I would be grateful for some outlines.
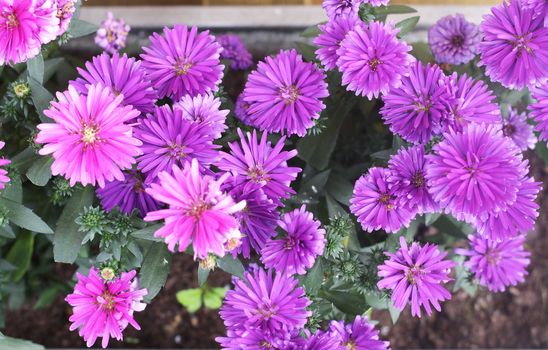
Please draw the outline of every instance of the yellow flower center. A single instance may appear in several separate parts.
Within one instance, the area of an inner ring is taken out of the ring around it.
[[[16,27],[19,25],[19,22],[15,14],[16,13],[11,13],[7,15],[6,20],[6,26],[8,29]]]
[[[105,290],[101,296],[104,300],[105,301],[100,303],[100,308],[104,310],[113,310],[115,305],[114,296],[107,290],[106,292]]]
[[[344,344],[345,348],[345,350],[355,350],[357,349],[356,344],[353,340],[349,340],[348,342]]]
[[[87,146],[88,145],[92,145],[97,141],[99,141],[98,132],[98,131],[97,127],[90,125],[83,124],[82,135],[81,141]]]
[[[193,65],[188,59],[184,58],[182,59],[177,59],[175,65],[174,64],[175,72],[176,76],[187,75],[190,69]]]
[[[258,183],[262,182],[266,182],[270,181],[270,177],[266,176],[266,172],[264,170],[261,166],[256,166],[248,170],[248,175],[253,181]]]
[[[391,202],[391,196],[387,193],[383,193],[379,198],[379,200],[378,201],[386,206],[387,210],[391,210],[395,207],[394,206]]]
[[[377,69],[379,65],[383,63],[383,62],[376,57],[372,58],[374,59],[369,60],[368,64],[372,72],[376,72]]]

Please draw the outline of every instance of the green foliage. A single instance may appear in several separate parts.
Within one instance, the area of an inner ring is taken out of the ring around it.
[[[188,312],[193,313],[199,310],[202,306],[202,305],[209,309],[215,310],[220,308],[228,288],[224,287],[210,287],[205,285],[200,288],[195,288],[178,291],[176,294],[176,299]]]

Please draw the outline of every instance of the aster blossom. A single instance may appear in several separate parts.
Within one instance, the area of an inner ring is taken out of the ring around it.
[[[407,227],[415,215],[415,210],[410,209],[400,203],[393,188],[389,182],[390,173],[388,169],[375,167],[369,169],[368,173],[361,176],[356,182],[350,204],[350,210],[358,219],[363,229],[368,232],[381,229],[389,233],[397,232],[403,226]]]
[[[496,6],[491,9],[491,14],[485,15],[480,27],[484,37],[479,49],[481,56],[480,65],[484,65],[486,74],[493,81],[499,82],[504,86],[511,89],[521,89],[527,86],[533,87],[544,82],[548,79],[548,66],[544,63],[548,62],[548,28],[544,26],[544,19],[542,15],[534,18],[534,10],[523,7],[518,0],[512,0]]]
[[[204,95],[198,95],[193,97],[189,95],[183,96],[181,100],[174,105],[174,108],[180,108],[183,112],[183,118],[204,126],[207,130],[208,135],[215,139],[219,138],[224,131],[228,128],[225,123],[229,110],[220,110],[221,103],[220,99],[210,94],[206,94]]]
[[[462,14],[457,14],[444,17],[439,20],[429,29],[428,36],[428,42],[436,61],[436,62],[457,65],[467,63],[474,58],[478,51],[479,45],[481,41],[481,34],[477,25],[467,21]]]
[[[532,97],[535,101],[528,106],[530,111],[530,116],[536,122],[535,131],[539,131],[539,140],[548,140],[548,83],[545,83],[540,86],[532,89],[531,94]]]
[[[52,175],[63,175],[73,187],[77,182],[104,187],[106,181],[118,180],[123,181],[124,177],[122,170],[131,168],[135,161],[135,157],[141,154],[139,147],[142,143],[133,136],[133,127],[125,123],[139,116],[139,111],[127,106],[122,106],[122,96],[114,97],[108,90],[99,85],[90,85],[87,96],[79,94],[70,84],[67,91],[57,93],[58,102],[51,102],[51,107],[43,112],[48,117],[53,119],[54,123],[43,123],[36,126],[40,130],[34,141],[46,145],[38,152],[42,155],[53,154],[54,161],[51,167]]]
[[[242,92],[237,98],[235,105],[234,113],[237,119],[238,119],[243,123],[249,126],[253,126],[252,122],[250,120],[248,111],[249,109],[249,103],[246,102],[244,98],[244,94]]]
[[[313,266],[316,260],[317,256],[322,255],[326,243],[325,236],[325,230],[320,227],[321,223],[315,220],[311,212],[306,211],[304,204],[300,209],[296,209],[288,213],[284,214],[278,222],[278,226],[283,230],[285,234],[283,238],[269,240],[261,251],[261,258],[266,268],[273,268],[279,272],[284,272],[290,275],[297,274],[301,275],[305,274],[307,270]]]
[[[105,280],[99,270],[92,267],[87,276],[77,273],[78,281],[73,292],[64,299],[73,307],[73,315],[68,319],[71,323],[70,330],[79,329],[79,335],[83,337],[88,347],[92,346],[98,337],[102,337],[102,347],[107,348],[111,336],[119,341],[123,339],[122,331],[131,324],[135,329],[140,330],[140,327],[132,314],[144,310],[146,305],[141,301],[147,293],[147,289],[138,289],[138,282],[136,278],[136,271],[124,272],[118,277],[108,276],[112,279]]]
[[[528,124],[527,115],[525,112],[520,113],[509,105],[506,118],[503,118],[502,127],[503,134],[511,139],[520,150],[524,151],[528,149],[534,149],[537,141],[536,137],[533,132],[533,125]]]
[[[59,20],[59,28],[57,34],[58,37],[63,34],[68,30],[70,22],[73,16],[76,9],[76,0],[55,0],[57,9],[56,15]]]
[[[141,56],[144,67],[153,83],[154,88],[158,91],[160,97],[170,97],[178,101],[184,94],[193,96],[218,90],[218,85],[221,81],[224,66],[220,62],[220,55],[222,51],[222,47],[208,31],[199,32],[196,26],[190,28],[180,25],[176,25],[172,29],[165,27],[162,35],[155,33],[150,37],[151,45],[143,48],[144,52]]]
[[[302,56],[293,49],[289,50],[281,50],[279,54],[273,57],[266,57],[264,61],[259,62],[256,70],[249,75],[244,91],[244,100],[249,104],[248,113],[250,121],[260,129],[270,132],[279,132],[290,135],[295,133],[299,136],[304,136],[309,128],[314,127],[314,120],[318,119],[321,111],[326,108],[321,99],[328,96],[327,84],[325,80],[325,74],[312,63],[303,61]]]
[[[334,19],[339,16],[353,16],[357,17],[358,15],[360,5],[365,1],[363,0],[322,0],[322,6],[326,13],[329,19]],[[372,0],[377,1],[379,0]]]
[[[129,25],[127,25],[123,19],[113,17],[112,11],[107,13],[107,18],[101,22],[100,27],[96,32],[95,43],[104,49],[108,53],[113,54],[122,49],[126,46],[126,40],[131,29]]]
[[[544,0],[520,0],[521,5],[525,8],[529,9],[533,9],[536,18],[537,15],[538,16],[547,15],[546,11],[548,11],[548,3]]]
[[[253,63],[252,57],[245,45],[239,36],[232,34],[225,34],[218,37],[217,36],[217,40],[223,48],[223,50],[221,53],[221,58],[231,60],[231,68],[235,70],[245,70],[251,67]]]
[[[2,157],[1,159],[0,157],[0,190],[4,189],[6,185],[6,184],[10,182],[10,178],[8,176],[8,171],[1,167],[5,167],[11,163],[11,161]],[[5,142],[1,141],[0,142],[0,150],[4,148],[5,144]]]
[[[344,350],[346,349],[340,342],[339,336],[328,333],[330,332],[325,332],[318,330],[313,335],[309,336],[303,344],[298,344],[294,346],[294,349],[303,350]]]
[[[357,16],[351,15],[341,15],[327,22],[318,26],[321,33],[314,39],[313,43],[320,48],[314,52],[326,70],[336,69],[337,65],[336,64],[339,57],[337,51],[340,47],[341,42],[345,37],[347,33],[357,25],[363,25],[363,23]]]
[[[243,349],[250,350],[263,350],[286,349],[292,349],[293,344],[290,333],[282,329],[276,331],[276,332],[265,331],[258,329],[248,328],[242,331],[235,331],[227,330],[227,337],[218,337],[215,339],[220,345],[223,350],[239,350]]]
[[[396,36],[399,30],[391,24],[386,24],[372,20],[367,26],[356,26],[346,35],[337,52],[338,58],[337,65],[342,74],[342,84],[347,86],[347,90],[354,91],[356,95],[366,96],[370,99],[379,97],[381,93],[386,94],[389,90],[400,86],[402,77],[409,74],[410,64],[415,60],[409,53],[411,47],[403,42],[399,41]]]
[[[345,349],[357,349],[380,350],[385,350],[389,349],[389,342],[380,340],[379,331],[369,322],[367,317],[358,315],[355,318],[353,322],[347,324],[343,321],[331,321],[329,329],[332,336],[339,338],[339,344]]]
[[[441,285],[452,280],[449,276],[450,270],[455,264],[452,260],[445,260],[447,253],[441,252],[435,244],[426,244],[422,246],[415,241],[409,247],[404,237],[400,237],[400,248],[394,253],[384,252],[389,257],[383,264],[378,266],[378,276],[382,279],[377,283],[378,289],[392,289],[391,299],[395,308],[402,311],[408,303],[411,303],[411,315],[421,317],[421,306],[430,317],[433,308],[439,312],[441,308],[440,302],[451,299],[451,293]]]
[[[244,201],[236,203],[230,196],[221,190],[222,183],[227,179],[227,175],[221,176],[218,180],[211,176],[201,174],[199,163],[193,158],[191,163],[187,162],[182,169],[173,164],[172,174],[165,171],[158,174],[158,183],[153,183],[145,191],[157,201],[167,204],[169,208],[150,212],[145,216],[145,221],[164,220],[164,226],[155,232],[155,236],[164,238],[169,250],[174,251],[177,245],[179,253],[184,251],[192,241],[195,258],[205,259],[210,252],[223,257],[226,251],[225,246],[238,230],[239,224],[234,214],[244,209],[245,205]]]

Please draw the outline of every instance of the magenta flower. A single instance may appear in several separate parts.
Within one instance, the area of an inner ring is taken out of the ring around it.
[[[542,15],[534,18],[534,10],[520,6],[520,0],[513,0],[509,2],[505,1],[491,9],[491,14],[485,16],[480,26],[484,37],[480,45],[481,60],[480,64],[485,66],[486,74],[494,81],[499,82],[504,86],[511,89],[521,89],[527,86],[531,87],[545,82],[548,78],[548,34],[548,28],[544,26],[544,19]]]
[[[350,210],[358,219],[363,229],[368,232],[372,232],[376,230],[382,229],[388,233],[392,233],[396,232],[403,226],[407,227],[416,214],[415,209],[411,210],[407,206],[401,205],[400,199],[396,195],[394,188],[389,184],[390,171],[384,168],[374,167],[369,169],[368,173],[361,176],[356,182],[350,204]]]
[[[2,157],[1,159],[0,157],[0,191],[1,190],[5,188],[6,184],[10,182],[10,178],[8,176],[8,172],[6,169],[2,168],[1,167],[5,167],[11,163],[11,161]],[[1,141],[0,142],[0,150],[4,148],[5,144],[5,142]]]
[[[142,48],[145,53],[141,55],[144,67],[158,92],[161,97],[170,97],[178,101],[184,94],[193,96],[218,90],[218,85],[221,81],[224,66],[220,62],[220,54],[223,48],[215,40],[214,36],[210,35],[208,31],[199,32],[196,26],[189,28],[181,25],[177,25],[172,29],[165,27],[162,36],[155,32],[150,38],[151,46]]]
[[[503,134],[511,139],[520,150],[524,151],[528,149],[534,149],[537,139],[533,132],[533,126],[528,123],[527,115],[525,112],[519,113],[509,105],[508,110],[508,114],[506,118],[503,118],[502,127]]]
[[[357,95],[366,96],[370,99],[379,97],[381,93],[386,94],[389,90],[400,86],[402,77],[408,75],[410,65],[414,59],[409,53],[412,47],[398,40],[396,36],[399,31],[390,24],[373,21],[367,26],[356,26],[346,36],[337,52],[339,57],[337,64],[342,74],[342,84],[347,86],[347,90],[354,91]]]
[[[152,88],[152,84],[141,67],[141,61],[137,61],[133,58],[128,58],[126,54],[120,55],[116,53],[111,57],[108,54],[104,53],[96,56],[90,61],[86,62],[85,69],[77,68],[80,75],[80,77],[70,82],[80,94],[86,95],[89,85],[100,84],[109,89],[116,96],[123,95],[122,105],[129,105],[143,113],[151,113],[154,109],[155,103],[158,97],[156,91]]]
[[[530,262],[530,253],[524,249],[525,235],[521,235],[515,238],[497,242],[491,240],[477,235],[469,235],[471,250],[459,249],[454,251],[471,259],[463,264],[470,269],[474,274],[480,285],[486,286],[490,291],[497,292],[502,292],[509,286],[514,286],[524,281],[527,271],[526,269]]]
[[[264,331],[259,329],[247,328],[244,330],[237,331],[227,330],[227,337],[217,337],[215,339],[220,345],[223,350],[238,350],[247,349],[260,350],[293,349],[294,342],[292,342],[290,333],[282,329],[275,331],[277,332]]]
[[[343,347],[343,349],[357,349],[380,350],[385,350],[389,349],[389,342],[380,340],[379,332],[368,320],[368,319],[365,315],[364,317],[357,315],[352,323],[347,324],[343,321],[331,321],[329,329],[332,336],[339,338],[339,342]]]
[[[34,57],[40,53],[41,45],[46,44],[56,38],[59,27],[59,19],[56,17],[57,13],[57,8],[51,0],[0,0],[0,66],[7,64],[16,64],[27,60]]]
[[[410,142],[427,143],[432,136],[442,132],[442,124],[449,116],[451,97],[447,88],[447,81],[441,69],[436,65],[423,65],[420,61],[416,61],[411,67],[410,74],[402,78],[401,86],[392,89],[383,96],[384,105],[380,111],[384,121],[389,126],[391,131],[399,135],[404,139]]]
[[[207,134],[212,138],[216,139],[220,137],[223,132],[227,129],[226,120],[229,110],[220,110],[221,103],[220,99],[210,94],[206,94],[204,95],[198,95],[193,97],[189,95],[183,96],[181,100],[174,105],[174,109],[178,108],[183,111],[183,118],[201,125],[207,130]]]
[[[384,252],[390,258],[378,267],[378,276],[382,279],[377,283],[378,288],[392,290],[391,299],[395,308],[402,311],[408,303],[411,303],[411,315],[421,317],[421,306],[426,312],[428,316],[432,314],[431,305],[439,312],[441,308],[440,302],[451,299],[451,293],[441,285],[452,280],[449,276],[450,270],[455,264],[452,260],[444,260],[447,253],[439,251],[437,245],[428,243],[423,246],[414,241],[409,248],[404,237],[400,237],[400,248],[394,253]]]
[[[202,166],[208,166],[219,157],[218,146],[213,144],[209,134],[210,129],[199,124],[185,119],[183,112],[180,108],[171,109],[168,104],[155,108],[154,113],[141,120],[139,125],[135,129],[135,137],[142,141],[141,151],[142,155],[137,158],[139,170],[146,174],[147,179],[153,179],[162,171],[170,171],[174,165],[181,167],[186,162],[193,158],[198,160]]]
[[[142,143],[132,135],[133,127],[125,123],[139,116],[139,111],[127,106],[122,106],[123,96],[115,97],[101,85],[90,85],[87,96],[79,94],[73,86],[69,86],[67,91],[57,93],[58,102],[51,102],[51,107],[44,111],[45,115],[52,119],[55,123],[42,123],[37,126],[40,131],[36,137],[35,142],[46,144],[39,152],[42,155],[53,154],[54,161],[51,167],[52,175],[63,175],[73,187],[77,182],[104,187],[106,181],[125,180],[122,170],[130,169],[135,162],[135,157],[141,154],[139,147]]]
[[[433,54],[437,63],[443,63],[457,65],[467,63],[474,58],[478,52],[478,48],[481,41],[481,35],[478,26],[473,23],[468,22],[462,14],[457,14],[444,17],[437,21],[430,29],[428,35],[428,41]]]
[[[138,289],[138,282],[135,277],[136,271],[122,273],[120,277],[107,276],[111,279],[105,280],[103,274],[97,269],[92,266],[87,277],[77,272],[78,281],[72,294],[68,295],[65,299],[73,308],[73,315],[68,319],[72,323],[69,330],[79,329],[79,335],[83,337],[88,347],[92,347],[98,337],[102,337],[102,347],[107,348],[110,337],[120,340],[124,339],[122,333],[129,323],[136,329],[140,331],[140,327],[135,320],[133,314],[145,309],[146,304],[142,303],[142,299],[147,293],[147,289]]]
[[[57,9],[56,15],[59,20],[59,26],[57,36],[63,35],[67,31],[69,27],[70,22],[76,9],[76,0],[55,0]]]
[[[535,126],[535,130],[539,132],[539,140],[548,140],[548,83],[545,83],[540,86],[532,89],[531,94],[532,98],[537,101],[529,105],[530,115],[537,125]]]
[[[304,205],[300,209],[296,209],[283,215],[278,222],[278,226],[283,230],[285,234],[282,238],[269,240],[261,251],[261,259],[267,269],[273,268],[279,272],[284,272],[289,275],[297,274],[302,275],[306,274],[306,270],[313,266],[318,256],[322,255],[326,243],[325,236],[325,230],[320,227],[321,223],[313,218],[313,214],[307,211]]]
[[[274,147],[267,140],[268,134],[264,132],[259,142],[255,129],[252,134],[248,132],[246,137],[239,128],[238,133],[240,137],[240,143],[233,142],[229,144],[231,153],[221,152],[221,159],[217,165],[221,170],[229,172],[233,175],[238,185],[250,186],[254,183],[259,184],[267,196],[277,205],[281,205],[281,199],[286,199],[296,192],[290,186],[291,182],[296,178],[301,169],[297,167],[289,167],[286,162],[298,154],[296,150],[288,151],[282,151],[284,145],[285,137],[282,137]]]
[[[155,236],[164,238],[169,250],[175,251],[175,246],[178,246],[178,251],[183,252],[192,241],[195,258],[205,259],[210,252],[223,257],[226,251],[225,245],[239,227],[239,224],[234,214],[244,209],[245,201],[235,203],[232,198],[220,189],[227,176],[223,176],[217,180],[211,176],[200,174],[200,165],[196,159],[192,159],[192,163],[187,162],[182,170],[173,164],[172,175],[165,171],[158,174],[159,184],[154,183],[145,191],[157,201],[167,204],[170,208],[149,212],[144,221],[164,220],[164,226],[155,232]]]
[[[362,21],[355,15],[341,15],[330,20],[326,23],[318,26],[321,33],[313,41],[315,45],[319,47],[319,49],[315,51],[316,55],[326,70],[335,69],[337,61],[339,58],[337,51],[340,47],[342,41],[345,37],[347,33],[357,25],[364,25]]]
[[[131,28],[125,23],[123,19],[114,18],[112,12],[108,12],[106,19],[102,21],[100,27],[97,31],[95,38],[95,43],[109,53],[113,54],[122,49],[125,48],[127,37]]]
[[[534,12],[534,17],[538,16],[547,15],[548,7],[548,3],[544,0],[520,0],[520,3],[522,7],[528,9],[532,9]]]
[[[351,347],[345,348],[341,343],[338,334],[334,335],[320,330],[317,330],[315,333],[306,339],[305,343],[299,347],[298,346],[294,347],[300,350],[341,350],[352,349]],[[354,347],[358,350],[359,348]],[[375,348],[371,350],[376,350]]]
[[[365,1],[363,0],[323,0],[322,6],[330,20],[335,18],[339,16],[353,16],[357,17],[360,5]],[[380,1],[378,0],[372,0],[375,1]]]
[[[225,34],[217,37],[217,40],[223,48],[223,50],[221,53],[221,58],[231,60],[231,68],[235,70],[245,70],[249,68],[253,65],[253,60],[252,56],[247,49],[245,45],[239,36],[231,34]]]
[[[318,119],[321,111],[326,107],[320,100],[328,96],[327,85],[325,81],[325,74],[312,63],[303,61],[302,56],[293,49],[288,51],[281,50],[277,56],[271,57],[266,57],[264,62],[259,62],[256,70],[249,75],[244,92],[244,100],[249,103],[248,114],[252,123],[262,130],[273,132],[280,132],[284,134],[304,136],[309,128],[314,125],[314,120]]]

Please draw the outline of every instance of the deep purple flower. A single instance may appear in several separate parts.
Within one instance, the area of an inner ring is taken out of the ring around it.
[[[485,66],[486,74],[494,81],[500,82],[504,86],[511,89],[521,89],[527,86],[534,86],[545,82],[548,78],[548,27],[544,27],[544,19],[542,15],[534,18],[534,10],[520,6],[519,0],[512,0],[508,2],[505,1],[491,9],[491,14],[485,16],[480,26],[484,37],[480,45],[481,60],[480,64]]]
[[[369,169],[368,173],[360,177],[356,182],[350,204],[350,210],[358,219],[363,229],[368,232],[376,230],[382,229],[389,233],[393,233],[398,231],[403,226],[407,227],[416,214],[415,209],[411,210],[401,204],[394,190],[388,181],[390,174],[389,170],[384,168],[374,167]]]
[[[343,321],[331,321],[330,326],[330,333],[334,336],[339,337],[339,341],[343,348],[344,349],[356,349],[379,350],[385,350],[389,349],[389,342],[380,340],[379,337],[379,332],[368,320],[368,319],[365,315],[364,317],[357,315],[352,323],[347,324]]]
[[[141,150],[143,154],[137,158],[138,162],[138,169],[147,175],[147,179],[154,179],[158,173],[165,170],[169,172],[174,165],[182,166],[187,161],[193,158],[197,159],[203,167],[213,163],[219,157],[218,146],[212,143],[212,139],[208,133],[209,129],[199,124],[189,121],[183,117],[183,112],[180,108],[171,109],[168,104],[155,108],[155,112],[140,120],[139,124],[135,129],[135,137],[142,141]]]
[[[176,100],[187,94],[193,96],[218,90],[218,85],[222,78],[224,65],[220,64],[220,54],[223,48],[215,40],[214,36],[210,35],[208,31],[198,32],[197,26],[190,28],[180,25],[175,25],[173,29],[165,27],[162,35],[155,33],[150,37],[151,45],[143,48],[145,53],[141,55],[143,66],[149,75],[154,87],[158,90],[160,97],[170,97]]]
[[[249,103],[245,102],[244,95],[245,94],[241,93],[236,100],[234,113],[236,117],[237,118],[243,123],[249,126],[253,126],[249,117],[249,112],[248,114],[249,107]]]
[[[340,47],[342,41],[345,37],[347,33],[357,25],[364,25],[362,21],[357,16],[351,15],[341,15],[328,21],[326,24],[322,24],[318,26],[321,33],[313,40],[313,43],[320,48],[314,52],[326,70],[335,69],[337,61],[339,58],[337,51]]]
[[[356,26],[346,36],[337,52],[339,58],[337,65],[342,73],[342,84],[347,86],[347,90],[353,91],[358,95],[366,96],[370,99],[379,97],[380,93],[385,94],[392,88],[400,87],[402,77],[408,75],[410,65],[414,59],[409,53],[412,47],[398,40],[396,36],[399,30],[389,24],[373,21],[367,26]]]
[[[244,136],[243,132],[238,128],[238,133],[240,137],[240,143],[235,142],[229,143],[231,153],[220,152],[221,159],[217,165],[221,170],[230,172],[234,175],[238,184],[245,186],[255,183],[259,184],[267,196],[274,201],[277,205],[281,205],[281,199],[289,198],[295,192],[290,186],[291,182],[296,179],[297,175],[301,170],[299,167],[288,167],[287,161],[297,155],[297,150],[286,151],[282,151],[284,145],[285,137],[282,137],[274,147],[267,140],[268,136],[266,132],[263,133],[259,142],[256,130]]]
[[[411,303],[411,315],[421,318],[421,305],[429,316],[432,312],[431,305],[439,312],[441,308],[440,301],[451,300],[451,293],[441,285],[453,279],[449,277],[450,269],[456,264],[452,261],[444,259],[448,253],[439,251],[437,245],[427,243],[423,246],[414,241],[409,248],[404,237],[400,237],[400,248],[394,253],[384,252],[389,258],[383,264],[378,266],[378,274],[381,279],[376,286],[381,289],[392,289],[392,294],[391,298],[395,309],[403,310],[407,304]]]
[[[383,96],[384,105],[380,111],[383,119],[393,132],[410,142],[427,143],[433,135],[441,133],[442,129],[442,123],[448,118],[450,101],[451,97],[447,88],[447,80],[441,69],[436,65],[423,65],[420,61],[416,61],[411,67],[410,74],[402,78],[402,84],[397,88],[393,88]]]
[[[503,134],[508,137],[511,138],[518,148],[523,151],[530,149],[534,149],[537,139],[533,132],[533,125],[528,124],[527,114],[524,112],[520,113],[515,109],[509,106],[508,109],[508,114],[506,118],[503,118],[502,127]]]
[[[261,259],[267,269],[273,268],[280,272],[284,272],[289,275],[298,274],[302,275],[306,274],[306,270],[312,267],[316,260],[317,256],[322,255],[326,243],[325,236],[325,230],[320,227],[321,223],[313,218],[313,214],[307,211],[304,205],[300,209],[296,209],[283,215],[278,222],[278,226],[285,232],[282,238],[269,240],[261,251]]]
[[[471,250],[459,249],[454,250],[459,254],[470,257],[469,261],[465,262],[465,266],[469,268],[474,274],[480,285],[486,286],[490,291],[497,292],[502,292],[509,286],[513,286],[523,282],[527,273],[526,269],[530,262],[530,253],[524,249],[525,235],[521,235],[515,238],[505,240],[500,242],[496,242],[484,237],[477,235],[469,235]]]
[[[141,67],[141,61],[136,61],[135,58],[128,58],[126,54],[120,55],[116,53],[111,57],[105,53],[96,56],[90,61],[86,62],[85,69],[77,67],[80,77],[70,82],[80,94],[86,95],[90,85],[99,83],[110,90],[115,96],[122,95],[123,97],[122,105],[130,105],[143,113],[151,113],[154,109],[155,103],[158,97],[156,92],[152,87],[150,80],[146,77],[145,72]]]
[[[75,0],[55,0],[57,8],[57,13],[56,15],[60,22],[58,31],[57,36],[63,35],[69,28],[70,22],[76,9],[76,5],[77,1]]]
[[[253,63],[252,57],[245,45],[239,36],[231,34],[225,34],[217,37],[217,40],[223,48],[223,50],[221,53],[221,58],[231,60],[231,68],[235,70],[245,70],[251,67]]]
[[[276,330],[275,332],[265,331],[249,327],[244,330],[237,331],[227,330],[227,337],[218,337],[215,339],[221,346],[222,350],[240,350],[244,349],[249,350],[287,350],[292,349],[293,342],[291,338],[291,334],[283,329]]]
[[[125,47],[128,34],[131,28],[127,25],[123,19],[118,18],[114,18],[112,12],[108,12],[106,19],[102,21],[100,27],[97,31],[95,38],[95,43],[104,49],[107,53],[113,54]]]
[[[520,0],[520,2],[521,6],[527,9],[533,9],[535,18],[537,16],[546,16],[548,15],[547,10],[548,12],[548,2],[545,0]]]
[[[548,83],[545,83],[540,86],[532,89],[531,94],[532,98],[537,101],[529,105],[530,115],[536,123],[535,130],[539,132],[539,140],[548,140]]]
[[[244,100],[249,103],[248,114],[252,123],[262,130],[273,132],[280,132],[284,134],[304,136],[309,128],[314,125],[314,120],[318,119],[320,113],[325,107],[321,100],[328,96],[327,86],[324,73],[312,63],[303,61],[302,56],[293,49],[289,50],[281,50],[279,54],[273,57],[266,57],[264,62],[259,62],[256,70],[249,75],[244,91]]]
[[[319,330],[317,330],[313,335],[309,336],[303,344],[299,346],[296,346],[296,349],[301,350],[340,350],[353,349],[350,347],[344,347],[341,343],[339,335],[326,332]],[[362,349],[358,347],[354,347],[354,349]],[[371,348],[371,350],[377,350],[372,348]]]
[[[189,95],[183,96],[181,100],[174,105],[174,108],[180,108],[183,112],[183,118],[197,123],[204,126],[209,136],[215,139],[221,137],[221,135],[227,128],[225,123],[229,110],[220,110],[221,103],[220,99],[210,94],[200,95],[202,94],[193,97]]]
[[[357,17],[360,5],[365,1],[363,0],[323,0],[322,6],[330,20],[340,16],[353,16]]]
[[[428,35],[428,41],[436,62],[457,65],[466,63],[473,59],[478,52],[479,43],[481,42],[481,36],[479,28],[476,24],[467,21],[462,14],[457,14],[444,17],[437,21],[430,29]]]

